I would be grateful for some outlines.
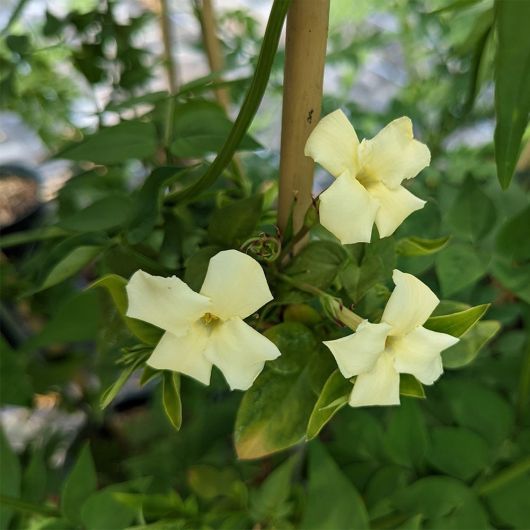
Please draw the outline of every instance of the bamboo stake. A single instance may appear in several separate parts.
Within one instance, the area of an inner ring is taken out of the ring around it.
[[[224,68],[224,58],[221,49],[220,42],[217,36],[217,29],[214,10],[212,0],[203,0],[196,3],[201,7],[198,10],[201,26],[204,44],[211,73],[221,72]],[[217,88],[215,91],[216,98],[220,105],[227,111],[229,107],[229,95],[226,88]]]
[[[168,2],[168,0],[160,0],[160,22],[162,35],[164,46],[164,57],[169,91],[172,95],[176,93],[178,89],[177,67],[172,52],[172,45],[174,38],[170,17]]]
[[[305,214],[312,202],[312,191],[314,162],[309,158],[304,156],[304,148],[307,138],[319,119],[320,113],[329,16],[329,0],[293,0],[287,16],[286,47],[282,120],[278,222],[281,233],[285,232],[292,211],[293,218],[293,229],[295,234],[302,228]],[[303,240],[295,250],[303,246]]]

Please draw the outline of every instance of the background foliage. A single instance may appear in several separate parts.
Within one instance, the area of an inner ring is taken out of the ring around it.
[[[529,49],[524,23],[530,2],[384,2],[333,2],[327,66],[334,79],[325,93],[323,114],[342,106],[362,136],[370,137],[395,116],[410,115],[418,136],[430,146],[434,163],[413,182],[412,191],[429,202],[388,239],[343,247],[318,225],[311,228],[312,242],[277,277],[267,261],[277,256],[274,202],[279,154],[264,143],[279,100],[283,52],[273,53],[286,6],[277,1],[260,62],[255,61],[262,33],[252,16],[240,10],[223,13],[220,20],[227,67],[223,73],[235,108],[243,108],[235,124],[212,97],[220,78],[211,75],[181,86],[176,94],[149,91],[149,81],[160,57],[135,45],[134,36],[153,16],[147,12],[121,22],[113,15],[114,3],[60,17],[48,12],[37,29],[14,23],[0,47],[0,95],[5,106],[18,112],[52,148],[55,157],[72,161],[75,173],[31,229],[2,236],[2,307],[1,402],[5,407],[29,407],[27,416],[83,417],[78,427],[70,430],[47,424],[14,449],[1,434],[0,528],[64,529],[77,528],[292,528],[315,529],[408,528],[529,528],[530,520],[526,505],[530,487],[530,427],[528,416],[530,381],[530,259],[527,149],[508,188],[528,118],[530,86]],[[124,282],[138,267],[157,275],[179,274],[194,290],[200,287],[210,257],[223,248],[238,248],[246,242],[248,251],[264,261],[276,298],[255,326],[276,343],[284,355],[266,369],[248,393],[229,392],[218,372],[208,389],[185,378],[138,369],[158,337],[158,330],[125,318]],[[333,361],[318,345],[321,338],[345,334],[334,322],[323,317],[320,297],[292,286],[306,284],[339,296],[364,316],[376,321],[390,293],[390,272],[395,266],[419,276],[443,298],[438,315],[492,303],[487,315],[444,355],[445,375],[418,400],[418,386],[402,387],[402,407],[358,409],[343,407],[344,381],[333,374]],[[96,126],[80,130],[70,120],[77,94],[103,87],[111,89],[109,103],[97,112]],[[361,97],[366,66],[397,56],[405,68],[396,81],[386,67],[377,86],[392,86],[384,103]],[[269,67],[272,71],[263,108],[248,133],[247,129],[267,83]],[[258,71],[253,81],[238,71],[242,62],[251,62]],[[254,456],[258,439],[268,457],[250,461],[235,458]],[[67,62],[75,75],[57,75],[58,62]],[[237,164],[228,164],[236,146],[243,151]],[[493,149],[493,116],[498,115]]]

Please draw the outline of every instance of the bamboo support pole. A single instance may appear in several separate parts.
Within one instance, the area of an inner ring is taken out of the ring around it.
[[[203,40],[211,73],[221,72],[224,68],[224,59],[219,40],[217,36],[217,28],[214,8],[211,0],[203,0],[198,2],[200,9],[199,11]],[[216,99],[225,110],[228,110],[230,101],[228,92],[226,88],[216,88],[215,93]]]
[[[164,58],[168,84],[168,87],[170,94],[175,94],[178,89],[178,76],[177,67],[172,53],[174,37],[170,17],[168,2],[168,0],[160,0],[160,22],[164,48]]]
[[[329,17],[329,0],[293,0],[287,16],[286,45],[282,121],[278,218],[278,226],[283,234],[288,224],[291,211],[293,216],[293,229],[295,234],[302,228],[305,214],[312,202],[312,191],[314,164],[310,158],[304,156],[304,148],[307,138],[319,119],[321,107],[322,91]]]

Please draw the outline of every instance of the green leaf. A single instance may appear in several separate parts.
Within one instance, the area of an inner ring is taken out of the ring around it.
[[[97,476],[90,450],[88,445],[84,445],[72,470],[63,484],[61,494],[61,509],[64,516],[70,521],[77,524],[82,524],[81,512],[81,507],[87,498],[96,491],[97,483]]]
[[[410,397],[423,399],[426,397],[425,392],[423,386],[415,377],[410,374],[400,374],[400,395]]]
[[[23,34],[21,35],[12,35],[14,34],[6,36],[5,43],[10,50],[20,55],[22,55],[28,52],[30,48],[30,40],[28,36]]]
[[[184,276],[184,280],[192,290],[199,292],[202,286],[209,264],[210,259],[220,251],[222,247],[214,246],[208,246],[202,248],[187,260],[186,264],[186,268]]]
[[[0,248],[8,248],[43,240],[52,239],[64,236],[68,234],[62,229],[55,226],[50,226],[9,234],[2,234],[2,238],[0,240]]]
[[[134,193],[133,201],[134,201],[132,214],[127,233],[127,240],[132,244],[138,244],[145,240],[151,233],[159,218],[163,197],[163,193],[168,184],[181,175],[187,170],[179,167],[158,167],[152,171],[150,175],[146,178],[141,188]]]
[[[322,429],[341,408],[348,403],[349,396],[353,388],[351,382],[343,377],[339,370],[335,370],[328,378],[311,413],[307,428],[306,436],[309,441],[316,437]]]
[[[239,246],[245,239],[251,235],[259,221],[262,213],[263,195],[254,195],[256,196],[233,202],[221,208],[214,210],[208,228],[208,235],[211,242],[215,244],[230,246]]]
[[[513,428],[514,420],[514,412],[511,406],[496,392],[471,379],[448,379],[439,387],[443,394],[443,399],[448,405],[454,420],[457,424],[473,430],[482,436],[494,446],[498,446],[508,438]]]
[[[454,477],[466,481],[470,480],[483,470],[488,467],[491,461],[491,456],[489,446],[482,437],[465,428],[447,427],[435,427],[430,430],[431,443],[427,457],[431,465],[437,470]]]
[[[420,469],[423,463],[428,446],[427,426],[416,399],[401,399],[401,406],[396,408],[389,409],[390,420],[386,434],[384,439],[386,450],[392,461],[403,466],[416,469]]]
[[[188,469],[187,478],[189,485],[193,492],[202,498],[207,500],[211,500],[217,497],[229,496],[233,492],[232,488],[238,481],[237,473],[231,468],[222,469],[218,469],[210,465],[201,464],[192,466]]]
[[[180,375],[174,372],[164,371],[163,376],[163,386],[162,390],[163,394],[163,405],[166,415],[175,429],[180,430],[182,423],[182,406],[180,392]]]
[[[47,275],[42,284],[38,287],[37,291],[44,290],[56,285],[73,276],[80,271],[98,256],[104,248],[100,246],[80,246],[74,249],[56,264]]]
[[[516,260],[526,260],[530,259],[530,245],[526,244],[521,244],[528,236],[528,232],[530,225],[530,205],[503,224],[497,235],[496,242],[497,251],[505,258]]]
[[[2,335],[0,335],[0,405],[8,405],[31,406],[33,395],[33,390],[31,381],[26,371],[27,363],[26,357],[17,352],[10,347]]]
[[[493,273],[496,279],[508,290],[520,299],[530,304],[530,263],[513,263],[513,261],[499,257],[497,257],[492,264]]]
[[[238,146],[244,137],[258,109],[265,91],[282,31],[283,24],[290,4],[290,0],[274,0],[271,10],[253,77],[237,118],[221,150],[210,167],[199,180],[176,195],[172,202],[182,201],[195,196],[208,188],[214,183],[231,161]]]
[[[300,528],[307,530],[360,530],[369,528],[366,509],[361,498],[353,485],[339,468],[337,464],[329,455],[320,443],[313,441],[309,448],[309,480],[306,505]]]
[[[45,454],[43,448],[36,448],[32,451],[29,463],[24,471],[22,479],[22,498],[27,501],[33,503],[43,503],[46,497],[47,483],[47,469],[45,459]]]
[[[143,159],[150,158],[155,155],[157,147],[155,125],[150,122],[143,122],[131,120],[122,122],[114,126],[100,129],[94,133],[85,137],[82,141],[68,146],[56,154],[56,158],[61,158],[78,161],[89,161],[99,164],[112,164],[121,163],[131,159]]]
[[[150,324],[136,319],[127,317],[126,314],[128,303],[126,290],[127,280],[119,275],[113,274],[109,274],[92,283],[88,288],[103,287],[108,291],[120,316],[131,333],[145,344],[152,346],[156,345],[162,336],[163,331]]]
[[[500,322],[495,321],[484,321],[478,323],[464,335],[458,343],[446,350],[442,351],[442,358],[444,367],[449,368],[459,368],[465,366],[474,360],[482,348],[498,333],[501,328]]]
[[[429,239],[411,236],[411,237],[404,238],[398,241],[396,245],[396,250],[398,254],[405,256],[422,256],[434,254],[444,248],[450,240],[450,236],[441,237],[436,239]]]
[[[182,158],[200,158],[212,153],[217,153],[223,146],[233,126],[232,122],[228,119],[224,110],[215,102],[197,100],[188,102],[175,107],[174,125],[172,133],[173,139],[170,149],[173,154]],[[245,134],[236,147],[240,150],[255,150],[261,147],[254,139]]]
[[[496,117],[495,142],[495,155],[499,182],[504,189],[508,187],[514,172],[520,150],[521,142],[528,120],[530,109],[530,40],[528,36],[528,20],[530,20],[530,3],[526,1],[508,1],[495,0],[495,25],[497,33],[497,48],[495,60],[495,103]]]
[[[59,343],[65,343],[93,339],[96,335],[99,328],[101,313],[97,295],[91,292],[82,292],[76,294],[57,307],[55,311],[40,332],[29,339],[23,346],[22,350],[25,352],[30,352],[49,345]]]
[[[97,201],[82,210],[62,219],[57,225],[66,230],[83,232],[104,231],[125,224],[131,212],[131,199],[124,195],[113,194]]]
[[[135,370],[143,363],[143,359],[129,365],[121,371],[119,376],[102,394],[100,398],[100,408],[105,409],[115,398],[119,392]]]
[[[329,287],[336,277],[340,269],[348,258],[347,254],[341,245],[330,241],[314,241],[306,245],[302,250],[292,261],[285,271],[285,273],[297,281],[302,282],[321,289],[325,289]]]
[[[265,335],[277,345],[282,354],[278,359],[267,364],[252,386],[244,395],[237,414],[235,430],[235,447],[240,459],[250,459],[262,457],[274,452],[285,449],[300,442],[305,438],[306,427],[317,397],[311,388],[310,375],[311,361],[318,356],[319,344],[309,329],[298,323],[290,322],[277,325],[266,331]]]
[[[4,434],[2,427],[0,425],[0,456],[1,468],[0,495],[16,498],[20,496],[21,482],[21,472],[19,460],[11,448]],[[7,507],[3,507],[0,503],[0,529],[8,528],[13,514],[12,510]]]
[[[435,266],[437,275],[439,279],[443,295],[447,297],[458,292],[476,282],[486,274],[487,268],[487,260],[478,254],[476,250],[471,246],[466,244],[455,244],[446,249],[437,256]]]
[[[489,233],[494,225],[497,217],[495,205],[489,196],[483,190],[483,186],[468,176],[460,190],[450,210],[448,219],[456,232],[473,241],[477,241]]]
[[[425,322],[424,327],[430,330],[448,334],[457,337],[459,337],[463,335],[468,331],[483,317],[490,306],[490,304],[482,304],[462,311],[450,314],[431,317]]]
[[[393,500],[393,504],[404,513],[412,515],[420,513],[424,517],[423,528],[460,529],[466,528],[476,530],[480,530],[489,528],[488,520],[483,508],[473,492],[461,482],[455,478],[434,476],[421,479],[396,493]]]
[[[528,509],[527,497],[530,490],[530,476],[527,474],[508,482],[501,487],[486,495],[486,501],[496,520],[500,521],[505,526],[519,529],[530,528],[530,512]]]
[[[102,529],[122,530],[129,527],[136,515],[136,511],[130,507],[118,501],[115,496],[111,487],[94,493],[87,498],[80,508],[81,515],[80,516],[83,526],[87,530],[104,530]]]
[[[299,461],[299,456],[295,455],[288,459],[270,473],[266,479],[257,490],[252,490],[250,500],[250,509],[252,517],[257,523],[262,523],[273,522],[284,517],[289,514],[291,507],[287,504],[291,491],[291,484],[294,467]]]

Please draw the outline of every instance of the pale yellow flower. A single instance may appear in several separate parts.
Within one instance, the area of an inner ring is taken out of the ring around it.
[[[342,111],[337,110],[322,119],[309,136],[305,148],[305,155],[314,159],[336,178],[332,185],[320,195],[320,222],[344,244],[370,241],[373,224],[376,224],[380,237],[388,237],[413,212],[423,207],[425,203],[400,185],[403,181],[414,177],[430,163],[430,152],[426,145],[414,139],[411,119],[404,117],[394,120],[384,128],[372,139],[359,141],[354,129]]]
[[[247,390],[265,366],[265,361],[277,358],[281,353],[272,342],[243,321],[273,298],[261,266],[252,257],[235,250],[221,251],[211,258],[205,279],[199,294],[190,289],[186,283],[174,276],[169,278],[152,276],[140,269],[132,276],[127,286],[127,293],[129,301],[127,316],[148,322],[166,331],[146,363],[157,369],[170,370],[188,375],[205,384],[209,384],[212,366],[217,366],[225,377],[231,389]]]
[[[324,342],[336,359],[340,371],[347,379],[357,375],[349,402],[351,406],[388,405],[396,405],[400,403],[399,392],[400,373],[411,374],[425,385],[432,385],[443,372],[441,352],[457,343],[459,339],[450,335],[425,329],[423,325],[440,301],[429,288],[413,275],[394,270],[393,279],[396,286],[386,306],[380,323],[376,324],[365,321],[358,326],[354,334],[337,340]]]

